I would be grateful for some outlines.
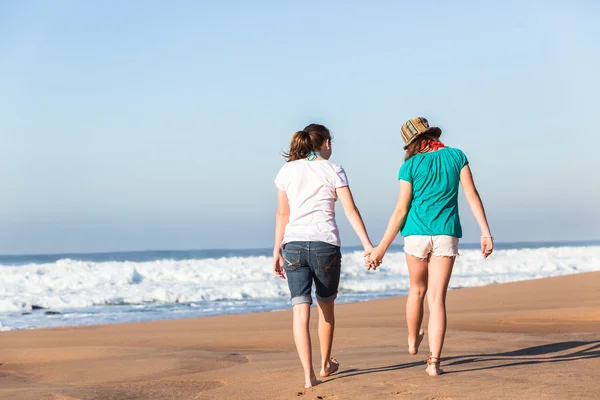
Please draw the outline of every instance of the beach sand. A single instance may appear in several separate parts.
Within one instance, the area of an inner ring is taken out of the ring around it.
[[[333,354],[341,363],[340,371],[313,390],[302,394],[303,376],[291,335],[291,311],[155,322],[24,331],[0,332],[0,399],[70,400],[77,399],[292,399],[591,399],[600,399],[600,273],[586,273],[568,276],[450,291],[448,297],[449,326],[442,362],[446,375],[435,378],[426,376],[424,360],[428,355],[427,337],[416,357],[407,353],[407,335],[404,317],[405,297],[337,306],[337,323]],[[316,335],[316,313],[313,313],[314,366],[318,367],[318,343]]]

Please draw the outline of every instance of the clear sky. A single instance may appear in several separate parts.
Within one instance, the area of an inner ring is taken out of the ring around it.
[[[600,239],[600,128],[598,120],[600,84],[600,4],[596,1],[330,1],[154,1],[0,0],[0,253],[26,253],[160,249],[245,248],[272,246],[276,191],[272,181],[283,161],[280,154],[295,131],[314,121],[329,126],[335,136],[333,160],[345,166],[358,204],[375,243],[380,239],[397,197],[397,173],[404,156],[399,129],[404,120],[421,115],[442,128],[445,144],[463,149],[469,158],[498,242]],[[478,241],[479,232],[463,200],[462,215],[466,241]],[[341,237],[347,246],[359,243],[340,213]]]

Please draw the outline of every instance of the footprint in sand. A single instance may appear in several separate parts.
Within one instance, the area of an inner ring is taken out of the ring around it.
[[[330,396],[324,395],[320,395],[315,397],[314,396],[313,400],[328,400],[326,399],[334,400],[334,398]],[[297,393],[297,396],[304,396],[306,393],[306,391],[302,391]]]
[[[235,364],[241,364],[248,363],[249,361],[248,357],[245,356],[237,353],[231,353],[217,359],[218,361],[222,361],[231,362]]]

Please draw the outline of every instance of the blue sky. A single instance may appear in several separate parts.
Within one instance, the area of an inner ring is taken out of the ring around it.
[[[399,127],[407,119],[421,114],[443,129],[445,144],[463,149],[469,158],[496,238],[503,242],[600,239],[599,125],[596,119],[600,89],[600,4],[592,1],[421,2],[367,1],[294,2],[246,1],[6,1],[0,2],[0,178],[0,253],[271,247],[276,191],[272,181],[283,161],[280,155],[294,132],[312,121],[326,124],[335,135],[333,160],[344,166],[374,242],[379,240],[395,203],[398,186],[396,178],[403,156]],[[480,234],[463,200],[462,215],[466,241],[475,241]],[[341,237],[347,246],[359,243],[340,213]]]

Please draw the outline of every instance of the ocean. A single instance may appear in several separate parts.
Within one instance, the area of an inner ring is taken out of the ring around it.
[[[88,254],[20,255],[0,256],[0,330],[12,330],[186,318],[290,309],[287,282],[278,278],[271,271],[271,249],[251,250],[147,251]],[[494,254],[487,260],[483,259],[476,245],[462,244],[450,284],[450,289],[479,286],[600,270],[600,241],[589,242],[523,243],[497,244]],[[338,303],[355,302],[407,294],[409,280],[401,246],[391,247],[378,271],[367,271],[364,267],[362,252],[359,248],[343,248],[342,273]]]

